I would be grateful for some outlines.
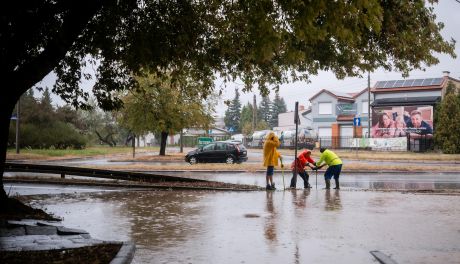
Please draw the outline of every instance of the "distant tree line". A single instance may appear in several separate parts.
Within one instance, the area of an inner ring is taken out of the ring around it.
[[[287,108],[286,104],[283,98],[279,96],[278,92],[275,93],[275,97],[272,102],[268,96],[263,96],[256,109],[256,113],[255,120],[253,119],[254,108],[253,104],[249,103],[241,107],[241,103],[239,97],[239,93],[238,89],[235,89],[235,97],[229,102],[224,118],[224,122],[227,129],[232,129],[234,133],[242,133],[247,135],[251,134],[255,130],[272,129],[278,125],[278,114],[286,112]],[[255,121],[255,125],[253,128],[253,122]]]
[[[41,98],[36,98],[34,94],[34,90],[30,89],[21,97],[19,118],[20,122],[19,131],[19,142],[20,148],[39,148],[43,149],[47,148],[64,149],[70,148],[75,149],[81,149],[89,145],[104,145],[115,146],[119,144],[126,144],[126,139],[128,135],[128,131],[118,125],[112,112],[104,112],[96,107],[95,101],[93,110],[76,110],[72,107],[68,105],[54,107],[49,90],[45,89]],[[15,147],[16,141],[16,121],[12,121],[9,128],[8,147]],[[17,113],[16,108],[13,113]]]

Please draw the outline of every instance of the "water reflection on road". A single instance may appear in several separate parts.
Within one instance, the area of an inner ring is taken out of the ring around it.
[[[340,174],[341,186],[348,188],[361,189],[384,190],[394,189],[403,190],[418,190],[455,189],[460,189],[460,174],[452,173],[434,173],[430,174],[416,173],[368,173],[347,173]],[[265,174],[260,172],[251,173],[247,172],[197,172],[190,171],[186,172],[168,172],[162,173],[168,175],[224,182],[229,183],[254,185],[262,187],[265,187]],[[289,171],[282,172],[275,171],[274,179],[278,188],[283,188],[283,177],[286,186],[290,181],[293,174]],[[324,179],[323,172],[310,172],[309,182],[313,187],[324,188]],[[297,180],[297,187],[304,186],[300,176]]]
[[[142,191],[82,193],[28,196],[33,205],[44,207],[48,211],[64,217],[63,226],[86,229],[95,238],[111,240],[132,240],[138,245],[133,263],[376,263],[368,251],[379,250],[391,255],[398,263],[455,263],[460,259],[460,230],[458,224],[460,213],[460,196],[402,194],[396,192],[390,193],[343,190],[312,190],[257,192],[167,191]]]

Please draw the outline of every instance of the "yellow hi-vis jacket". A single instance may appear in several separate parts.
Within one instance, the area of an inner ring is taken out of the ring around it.
[[[329,166],[337,165],[342,164],[342,162],[340,158],[333,152],[330,150],[327,149],[321,154],[320,159],[317,163],[316,161],[316,166],[320,166],[321,165],[323,161]]]

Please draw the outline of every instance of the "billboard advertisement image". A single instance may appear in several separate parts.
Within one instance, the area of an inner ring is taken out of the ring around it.
[[[391,106],[389,107],[374,107],[372,113],[372,119],[371,136],[375,138],[406,137],[409,133],[412,138],[422,135],[430,138],[433,134],[433,106]]]

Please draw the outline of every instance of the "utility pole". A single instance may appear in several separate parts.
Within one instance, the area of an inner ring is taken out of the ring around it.
[[[252,131],[255,131],[256,126],[257,114],[256,96],[254,93],[253,98],[253,114],[252,127]]]
[[[370,85],[370,72],[368,72],[368,138],[370,138],[371,132],[371,113],[370,108],[371,110],[370,101],[371,96]]]
[[[180,134],[180,153],[183,153],[183,129],[181,129]]]
[[[297,158],[297,154],[298,136],[298,126],[299,122],[298,107],[298,101],[296,101],[295,104],[294,120],[295,126],[295,135],[294,150],[295,148],[294,162],[295,166],[294,167],[294,173],[293,180],[291,183],[290,187],[296,188],[297,174],[297,162],[299,162]]]
[[[20,113],[20,109],[21,97],[20,97],[17,104],[16,124],[16,153],[18,154],[20,153],[19,140],[19,131]]]
[[[132,138],[132,142],[133,154],[133,160],[135,157],[135,148],[136,136],[133,132]]]

